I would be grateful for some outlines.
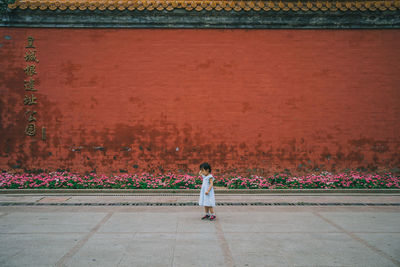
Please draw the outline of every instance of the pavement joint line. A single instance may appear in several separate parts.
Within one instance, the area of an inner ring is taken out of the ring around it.
[[[122,261],[126,255],[124,252],[123,254],[117,265],[117,267],[120,266],[120,265]]]
[[[8,215],[10,213],[2,213],[4,214],[0,214],[0,218],[1,218]]]
[[[85,236],[74,246],[62,257],[59,259],[55,265],[57,267],[62,267],[66,266],[65,263],[66,262],[74,256],[85,244],[98,230],[101,226],[105,224],[112,216],[114,212],[110,212],[105,215],[105,216],[89,233]]]
[[[383,251],[369,244],[368,242],[361,238],[356,235],[355,233],[348,231],[339,225],[327,218],[320,214],[319,212],[313,211],[313,214],[320,218],[331,225],[337,229],[341,232],[344,233],[354,240],[360,243],[373,251],[383,257],[389,260],[393,263],[398,266],[400,266],[400,261],[397,260],[390,255]]]
[[[47,196],[44,196],[39,199],[34,202],[39,202]]]
[[[225,264],[227,267],[231,267],[235,266],[233,257],[228,243],[226,239],[220,223],[218,218],[214,221],[214,225],[216,230],[218,242],[221,248],[223,255],[225,263]]]
[[[175,235],[174,242],[172,248],[172,255],[170,265],[172,267],[174,266],[174,258],[177,238],[178,232],[179,220],[177,220],[176,223],[175,233],[174,237]]]
[[[14,258],[15,257],[22,252],[24,251],[22,250],[20,250],[16,252],[11,255],[10,254],[10,258]],[[5,259],[0,261],[0,265],[3,266],[3,263],[5,267],[7,263],[7,259]]]

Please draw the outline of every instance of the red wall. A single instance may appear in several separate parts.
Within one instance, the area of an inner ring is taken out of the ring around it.
[[[0,169],[67,169],[82,172],[94,170],[106,173],[123,170],[130,172],[168,170],[196,170],[202,161],[208,161],[219,171],[257,169],[267,171],[281,171],[285,169],[296,171],[316,169],[337,171],[347,168],[389,169],[400,167],[400,30],[245,30],[59,29],[0,28],[0,137]],[[29,107],[24,105],[25,54],[28,35],[34,37],[38,57],[36,83],[38,133],[33,138],[24,134],[27,121],[24,114]],[[42,140],[41,127],[46,127],[46,140]],[[105,150],[93,149],[100,146]]]

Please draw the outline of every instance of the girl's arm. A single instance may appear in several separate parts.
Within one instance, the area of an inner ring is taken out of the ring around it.
[[[213,186],[213,179],[210,179],[210,185],[208,189],[205,193],[207,195],[208,195],[210,191]]]

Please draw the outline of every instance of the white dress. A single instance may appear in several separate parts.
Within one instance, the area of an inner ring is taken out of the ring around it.
[[[202,175],[203,179],[201,190],[200,192],[199,203],[200,206],[204,206],[215,207],[215,200],[214,191],[214,187],[212,187],[208,195],[205,194],[205,193],[208,189],[210,185],[210,180],[211,178],[214,182],[215,178],[210,174],[206,176]]]

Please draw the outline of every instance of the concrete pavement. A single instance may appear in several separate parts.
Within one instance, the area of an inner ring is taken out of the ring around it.
[[[216,206],[217,220],[213,222],[199,220],[203,213],[200,207],[191,205],[173,206],[125,205],[136,203],[148,204],[155,203],[191,203],[197,200],[196,194],[145,195],[17,195],[0,195],[0,266],[400,266],[400,195],[371,194],[355,195],[348,194],[272,195],[231,195],[217,196],[218,203],[259,203],[247,206]],[[293,206],[277,205],[261,205],[268,203],[301,203]],[[314,206],[301,205],[305,202],[319,204]],[[347,202],[349,206],[333,205]],[[90,203],[101,204],[96,206],[84,205]]]

